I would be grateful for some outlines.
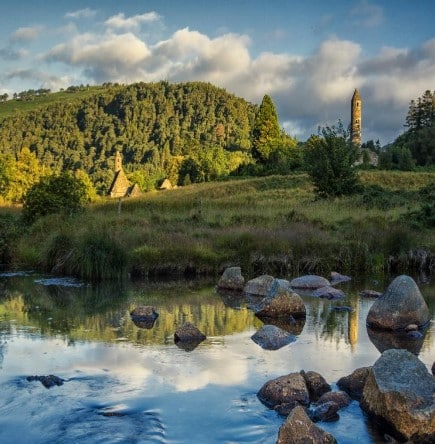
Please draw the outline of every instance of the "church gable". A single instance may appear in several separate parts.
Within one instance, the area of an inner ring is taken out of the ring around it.
[[[122,160],[121,155],[117,150],[115,158],[115,175],[111,185],[108,193],[110,197],[114,198],[118,198],[134,196],[138,196],[140,193],[139,185],[135,184],[131,184],[123,170],[122,165]]]

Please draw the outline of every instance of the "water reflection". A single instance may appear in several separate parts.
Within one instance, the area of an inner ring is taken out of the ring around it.
[[[413,332],[397,331],[399,332],[392,331],[378,330],[367,327],[368,336],[377,349],[382,353],[386,350],[393,348],[398,349],[405,349],[418,356],[424,343],[426,330],[419,332]]]
[[[248,302],[240,295],[218,295],[210,282],[172,282],[160,283],[140,282],[92,287],[70,287],[35,284],[36,277],[11,276],[0,280],[0,385],[2,392],[0,403],[0,442],[44,443],[49,442],[151,442],[172,443],[195,442],[230,442],[275,443],[282,419],[259,403],[255,394],[267,380],[295,371],[312,370],[320,373],[332,384],[357,368],[374,364],[382,349],[367,329],[365,320],[373,300],[359,298],[359,291],[366,285],[346,284],[346,299],[338,302],[303,296],[307,309],[306,319],[277,324],[274,320],[260,320],[247,308]],[[340,413],[341,418],[336,424],[320,424],[336,436],[340,443],[353,443],[356,429],[362,443],[378,443],[381,438],[367,425],[357,403]],[[296,341],[277,350],[265,350],[252,341],[251,336],[265,324],[272,323],[297,337]],[[174,343],[173,332],[187,321],[192,322],[208,337],[188,354]],[[129,313],[140,304],[154,306],[159,315],[151,329],[143,328],[133,322]],[[54,373],[66,381],[64,385],[43,393],[39,384],[26,382],[25,375]],[[419,345],[419,357],[430,369],[434,353],[433,333],[435,326],[433,322]],[[435,312],[435,287],[421,287],[433,316]],[[350,306],[352,311],[335,311],[335,305]],[[150,433],[147,439],[143,434],[148,426]]]

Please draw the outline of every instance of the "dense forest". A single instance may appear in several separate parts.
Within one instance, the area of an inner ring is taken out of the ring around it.
[[[167,178],[176,183],[186,180],[199,182],[228,173],[251,161],[251,137],[258,107],[221,89],[206,83],[170,84],[166,82],[153,83],[140,83],[124,86],[109,84],[83,99],[75,99],[73,93],[68,100],[57,101],[40,109],[13,113],[0,123],[0,153],[20,160],[24,148],[34,154],[41,167],[57,173],[67,170],[80,170],[88,175],[100,193],[105,193],[113,177],[113,161],[116,151],[122,152],[125,171],[145,189],[153,187],[158,179]],[[198,171],[198,164],[207,163],[208,158],[212,159],[215,171]],[[24,157],[30,154],[25,150]]]

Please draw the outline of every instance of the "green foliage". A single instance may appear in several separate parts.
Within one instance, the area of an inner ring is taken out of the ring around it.
[[[113,177],[113,156],[117,150],[122,152],[126,174],[138,171],[153,177],[146,186],[163,178],[169,178],[175,185],[179,180],[178,173],[184,158],[191,157],[196,159],[198,151],[212,151],[219,147],[226,155],[237,154],[236,158],[242,158],[250,151],[252,129],[257,107],[211,84],[198,82],[171,84],[167,82],[152,83],[138,83],[126,86],[108,85],[101,87],[83,87],[59,94],[50,94],[44,98],[36,98],[32,102],[12,101],[18,112],[9,107],[9,102],[0,104],[0,111],[8,109],[0,123],[0,153],[17,156],[17,147],[27,146],[49,173],[82,170],[88,175],[99,193],[106,194]],[[237,168],[231,158],[225,168],[232,170]]]
[[[319,136],[311,136],[305,145],[305,166],[314,184],[316,191],[319,195],[324,197],[345,195],[354,193],[359,190],[357,172],[354,166],[358,156],[358,150],[350,141],[349,136],[340,123],[337,127],[326,127],[321,130]]]
[[[415,162],[412,156],[410,149],[405,146],[389,145],[379,156],[379,161],[378,165],[379,169],[391,170],[410,171],[415,170]]]
[[[88,192],[86,186],[83,181],[74,177],[68,173],[63,173],[59,175],[53,175],[44,177],[28,191],[24,199],[23,210],[23,218],[28,223],[33,223],[37,218],[48,214],[57,213],[62,213],[73,214],[81,211],[88,200]]]

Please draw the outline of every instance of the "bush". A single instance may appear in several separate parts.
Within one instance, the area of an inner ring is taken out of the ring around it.
[[[324,128],[320,131],[321,135],[310,137],[306,143],[305,148],[305,166],[314,184],[317,193],[324,197],[345,195],[352,194],[359,190],[357,172],[354,165],[358,158],[358,150],[356,146],[352,144],[346,132],[343,128],[341,124],[337,127],[328,127]]]
[[[63,174],[43,177],[37,184],[33,185],[24,197],[23,212],[24,221],[29,224],[33,223],[36,219],[47,214],[60,213],[74,214],[82,210],[87,200],[87,188],[83,181],[74,177],[68,173],[61,173]]]

